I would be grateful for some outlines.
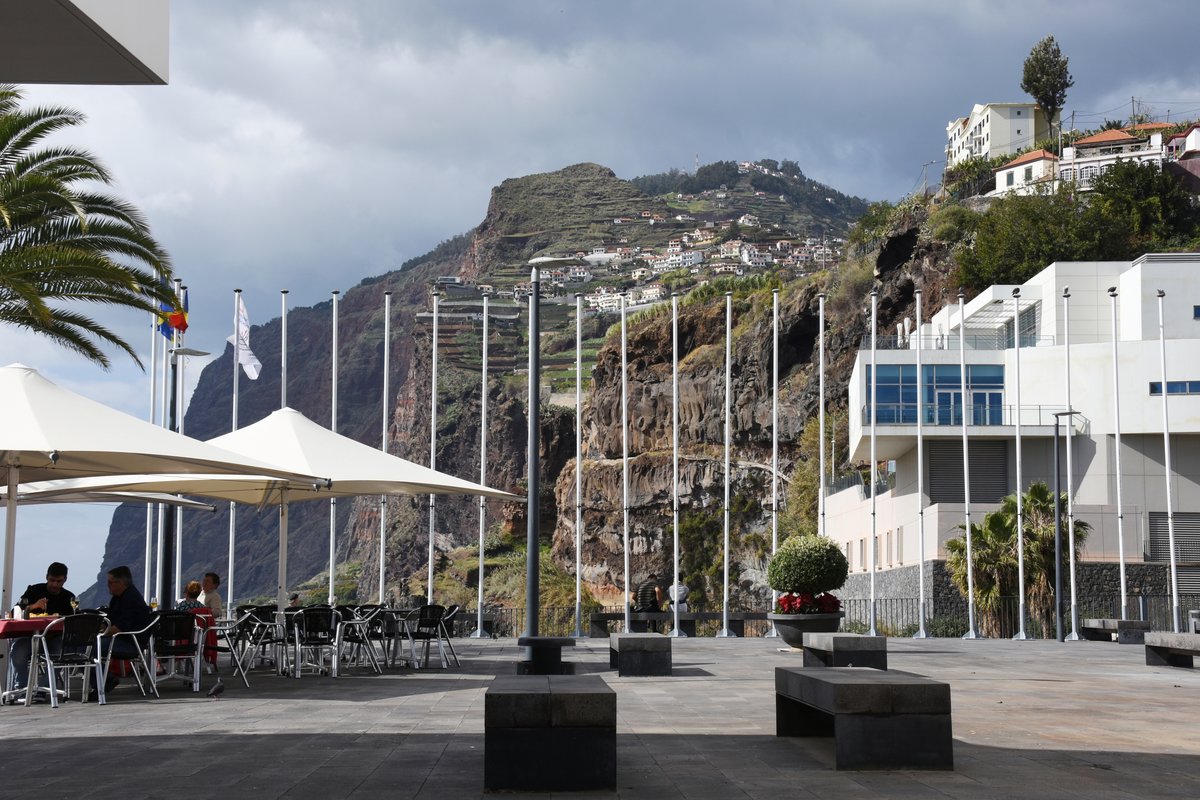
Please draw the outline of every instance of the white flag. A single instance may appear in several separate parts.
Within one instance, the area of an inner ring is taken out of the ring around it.
[[[237,297],[237,309],[234,323],[235,335],[227,337],[227,341],[235,346],[236,358],[247,376],[252,380],[256,380],[259,376],[261,369],[261,363],[249,347],[249,340],[250,326],[248,314],[240,293]],[[235,336],[237,340],[235,344]]]

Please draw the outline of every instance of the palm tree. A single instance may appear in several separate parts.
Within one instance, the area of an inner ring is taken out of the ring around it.
[[[1008,635],[1000,599],[1016,596],[1018,583],[1016,544],[1016,495],[1003,498],[999,510],[986,514],[982,524],[972,524],[972,554],[975,600],[984,634],[990,636]],[[1056,571],[1055,553],[1054,494],[1043,481],[1031,485],[1023,497],[1023,514],[1027,601],[1030,617],[1040,624],[1045,639],[1053,635],[1055,617],[1054,590]],[[967,595],[965,535],[947,542],[947,565],[952,580],[963,595]],[[1091,527],[1087,522],[1076,520],[1074,525],[1076,556],[1078,560]],[[1066,570],[1069,554],[1064,550],[1059,568]],[[1065,505],[1064,493],[1059,500]]]
[[[21,92],[12,85],[0,84],[0,322],[48,336],[59,344],[108,369],[111,364],[100,345],[115,345],[141,364],[133,348],[112,330],[76,309],[63,306],[80,302],[133,308],[151,312],[176,303],[169,285],[171,270],[169,256],[151,236],[147,222],[136,208],[118,198],[88,190],[86,183],[112,183],[108,171],[89,153],[72,147],[37,147],[47,135],[84,122],[81,112],[61,107],[20,108]]]

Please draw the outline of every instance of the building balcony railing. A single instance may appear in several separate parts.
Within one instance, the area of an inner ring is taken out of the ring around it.
[[[916,337],[916,335],[883,335],[874,337],[876,350],[916,350],[918,337],[924,350],[959,351],[960,337],[955,333],[941,335]],[[965,350],[986,351],[1012,349],[1012,339],[998,332],[997,333],[967,334],[964,338]],[[1053,346],[1056,342],[1054,336],[1039,336],[1028,334],[1022,334],[1021,339],[1021,348]],[[869,351],[871,347],[871,336],[863,335],[860,341],[860,351]]]
[[[990,404],[968,404],[965,409],[969,426],[1015,426],[1017,422],[1017,407],[1013,405]],[[879,404],[876,425],[916,425],[918,417],[918,403],[913,403]],[[923,413],[922,424],[933,426],[961,426],[963,421],[963,405],[936,405],[926,403],[920,409]],[[1065,406],[1036,405],[1019,407],[1019,421],[1022,426],[1054,426],[1055,414],[1066,410]],[[864,405],[861,410],[861,419],[864,429],[871,424],[871,410],[869,405]],[[1087,422],[1076,412],[1076,430],[1082,430]]]

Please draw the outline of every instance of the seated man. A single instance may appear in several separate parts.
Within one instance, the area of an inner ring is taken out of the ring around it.
[[[101,651],[103,655],[118,659],[138,659],[139,655],[134,644],[128,641],[128,637],[112,638],[116,633],[141,631],[149,626],[151,619],[150,609],[141,593],[133,584],[132,574],[128,566],[121,565],[107,572],[107,585],[112,595],[108,607],[109,626],[101,640]],[[105,692],[111,691],[119,682],[117,675],[109,674],[105,684]],[[149,633],[139,635],[138,643],[144,647],[148,642]],[[94,683],[90,699],[95,699],[96,693]]]
[[[648,577],[637,586],[630,598],[633,612],[657,612],[661,610],[663,599],[663,590],[659,584],[657,574],[652,572]],[[647,624],[647,629],[651,631],[657,631],[657,625],[654,621]]]
[[[60,562],[53,562],[47,567],[46,582],[29,585],[20,598],[20,604],[24,609],[26,614],[45,614],[64,616],[72,614],[74,610],[75,595],[64,588],[68,573],[68,567]],[[20,637],[12,641],[11,655],[14,679],[12,689],[19,690],[26,687],[31,658],[32,637]]]

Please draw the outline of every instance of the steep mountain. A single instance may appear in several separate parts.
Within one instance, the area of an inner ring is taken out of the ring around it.
[[[468,281],[529,274],[525,262],[534,255],[571,253],[631,235],[665,245],[673,225],[612,227],[615,218],[669,213],[668,199],[650,197],[602,166],[583,163],[552,173],[509,179],[494,189],[486,217],[476,229],[383,276],[366,279],[339,298],[338,432],[378,447],[386,413],[389,452],[424,464],[429,458],[431,339],[428,323],[429,291],[438,276],[456,276]],[[739,580],[734,603],[749,605],[764,597],[763,557],[769,548],[769,519],[762,506],[771,486],[771,289],[780,287],[780,457],[785,477],[800,454],[797,439],[817,403],[815,360],[818,291],[841,285],[838,275],[787,281],[767,275],[717,281],[685,298],[680,313],[681,472],[684,487],[682,536],[688,544],[688,572],[700,603],[720,601],[714,590],[722,510],[725,290],[734,291],[733,388],[733,555]],[[670,314],[662,307],[631,317],[628,336],[631,476],[631,540],[634,575],[663,566],[670,548],[671,420]],[[584,577],[598,598],[616,598],[622,590],[620,342],[611,332],[597,354],[583,416]],[[525,363],[524,318],[517,325],[493,325],[488,390],[488,484],[524,495],[525,381],[510,370]],[[574,409],[551,405],[543,409],[541,518],[543,535],[560,567],[574,570]],[[467,359],[439,361],[437,467],[471,481],[479,478],[480,370]],[[329,302],[288,311],[288,405],[328,425],[331,403],[330,306]],[[372,599],[378,592],[380,501],[373,497],[337,502],[338,594]],[[386,504],[387,590],[396,595],[423,593],[428,537],[428,499],[393,498]],[[269,595],[274,587],[277,520],[273,510],[237,509],[236,598]],[[475,542],[479,504],[473,498],[438,498],[436,536],[440,585],[474,598],[473,572],[458,572],[456,548]],[[328,560],[329,502],[315,499],[291,504],[289,586],[320,579]],[[203,440],[230,430],[232,353],[230,347],[202,373],[185,418],[187,433]],[[253,346],[264,367],[259,381],[241,380],[239,423],[247,426],[280,406],[281,320],[275,319],[252,330]],[[210,569],[227,574],[228,510],[185,513],[184,576]],[[843,389],[863,325],[857,296],[829,319],[830,398],[844,397]],[[114,514],[102,568],[126,562],[140,575],[143,553],[144,509],[124,506]],[[895,284],[886,295],[889,313],[900,315],[911,301],[912,278],[906,274],[916,235],[896,239],[902,255],[873,253],[867,271]],[[490,502],[487,507],[492,538],[524,533],[525,505]],[[384,295],[392,292],[390,397],[382,398]],[[838,194],[840,214],[847,218],[861,202]],[[467,320],[455,341],[479,331]],[[752,213],[752,207],[732,205],[725,214]],[[791,230],[802,237],[819,231]]]

